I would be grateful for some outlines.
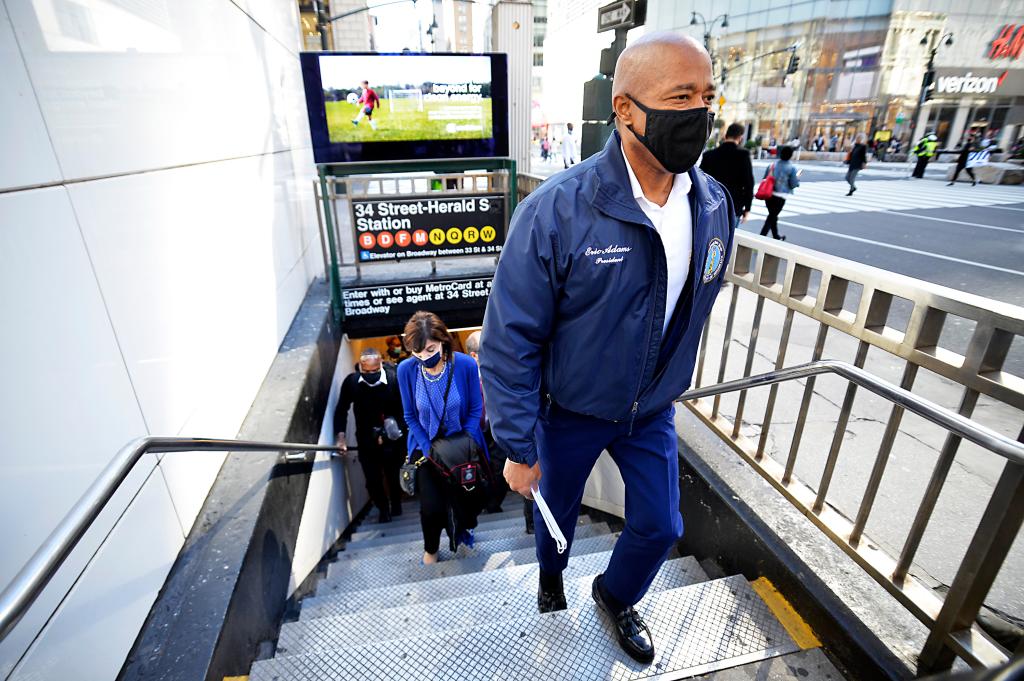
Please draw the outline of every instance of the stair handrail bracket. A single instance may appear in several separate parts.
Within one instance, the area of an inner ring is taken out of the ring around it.
[[[31,557],[0,594],[0,642],[5,639],[40,595],[138,462],[147,454],[202,451],[241,452],[291,452],[340,451],[337,446],[294,443],[278,443],[242,440],[195,438],[145,437],[133,440],[122,447]],[[301,459],[282,457],[282,463],[311,460],[307,456]]]
[[[928,637],[918,658],[918,671],[925,674],[949,669],[958,655],[973,666],[995,666],[1008,659],[1008,653],[974,623],[1024,519],[1024,427],[1015,440],[972,419],[979,398],[1005,405],[1013,415],[1024,411],[1024,379],[1003,369],[1012,345],[1024,342],[1024,309],[744,232],[737,232],[726,275],[728,304],[714,385],[702,384],[712,328],[712,317],[703,328],[693,389],[679,398],[695,415],[929,629]],[[944,598],[913,577],[911,566],[963,439],[1005,459],[1001,475],[987,499],[983,513]],[[891,555],[864,534],[904,415],[908,410],[945,430],[945,439],[918,506],[898,556]],[[828,495],[858,388],[868,390],[890,402],[891,412],[855,517],[847,517],[828,502]],[[817,375],[835,374],[848,382],[819,485],[811,485],[794,474]],[[795,412],[794,435],[785,461],[765,455],[774,414],[786,406],[776,404],[780,383],[803,380],[803,398]],[[757,344],[766,302],[779,304],[786,312],[772,371],[753,375]],[[911,392],[921,367],[960,386],[959,408],[947,409]],[[787,367],[786,356],[797,313],[818,324],[810,363]],[[740,433],[748,389],[771,386],[759,435],[748,437]],[[902,361],[902,378],[897,386],[865,370],[869,348],[877,348]],[[954,318],[975,324],[962,355],[939,342]],[[831,332],[856,340],[853,363],[825,357],[825,341]],[[726,380],[730,348],[745,345],[745,362],[740,379]],[[740,292],[755,296],[752,319],[737,319]],[[722,396],[739,392],[734,416],[721,414]],[[750,339],[733,337],[737,322],[750,324]]]

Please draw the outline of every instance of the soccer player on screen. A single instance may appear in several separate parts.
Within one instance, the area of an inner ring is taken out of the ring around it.
[[[362,89],[362,93],[357,103],[360,108],[356,118],[352,120],[352,123],[357,126],[362,118],[366,116],[373,130],[377,131],[377,125],[373,118],[373,112],[375,108],[379,108],[380,104],[379,97],[373,89],[369,87],[368,81],[364,80],[361,84]]]

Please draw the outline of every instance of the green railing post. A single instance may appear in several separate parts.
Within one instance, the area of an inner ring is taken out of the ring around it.
[[[508,213],[510,221],[518,202],[518,188],[517,163],[515,159],[508,159],[509,185],[510,190],[509,207]]]
[[[318,170],[319,179],[330,255],[330,264],[329,281],[331,290],[332,310],[340,328],[344,321],[343,310],[343,300],[338,268],[337,247],[331,207],[330,204],[325,170],[322,165]]]

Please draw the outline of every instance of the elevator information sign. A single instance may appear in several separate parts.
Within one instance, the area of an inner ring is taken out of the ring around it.
[[[374,198],[352,198],[351,205],[357,258],[362,263],[382,261],[390,262],[409,259],[472,256],[498,256],[504,243],[506,230],[506,198],[500,194],[475,195],[435,196],[426,195]]]

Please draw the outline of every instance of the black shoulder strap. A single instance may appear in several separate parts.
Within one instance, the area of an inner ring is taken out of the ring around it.
[[[442,408],[439,417],[439,435],[443,436],[447,434],[445,428],[445,420],[447,408],[447,403],[452,381],[454,370],[454,361],[450,361],[451,366],[447,368],[448,372],[448,376],[445,389]]]
[[[444,394],[443,405],[441,414],[442,418],[442,424],[446,411],[447,403],[454,372],[454,356],[450,362],[450,364],[446,386]]]

